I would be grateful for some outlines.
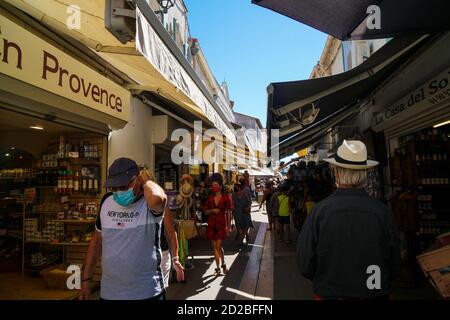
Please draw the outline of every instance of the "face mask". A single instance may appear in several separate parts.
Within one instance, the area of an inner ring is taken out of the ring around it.
[[[220,192],[220,186],[213,186],[212,189],[213,192],[216,193]]]
[[[135,199],[135,196],[132,188],[126,191],[122,191],[114,192],[113,195],[113,200],[118,204],[124,207],[127,207],[133,203]]]

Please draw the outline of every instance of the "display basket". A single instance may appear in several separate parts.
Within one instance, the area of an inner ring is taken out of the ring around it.
[[[73,274],[65,272],[68,266],[67,264],[59,264],[47,268],[41,271],[40,273],[44,279],[47,288],[69,290],[67,286],[67,279]]]

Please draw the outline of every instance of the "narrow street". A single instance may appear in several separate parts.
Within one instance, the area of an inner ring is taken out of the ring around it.
[[[177,316],[209,315],[210,304],[239,305],[247,315],[261,315],[259,309],[243,308],[258,305],[270,316],[278,300],[290,300],[294,311],[301,310],[299,300],[450,300],[450,33],[450,0],[238,0],[216,1],[182,0],[0,0],[0,300],[168,300]],[[250,232],[242,244],[236,225]],[[223,248],[225,257],[219,270],[215,260]],[[268,230],[272,216],[276,216],[277,230]],[[237,219],[228,230],[230,213]]]
[[[189,241],[189,253],[193,258],[194,269],[186,271],[186,283],[172,282],[168,290],[168,299],[183,300],[244,300],[293,299],[308,300],[313,298],[311,283],[302,277],[296,268],[294,244],[289,245],[276,240],[272,231],[267,231],[267,216],[264,210],[258,211],[258,205],[254,202],[252,208],[253,229],[251,229],[249,244],[239,245],[234,238],[236,234],[235,229],[224,243],[225,257],[229,270],[229,274],[217,277],[213,276],[215,265],[209,242],[203,239],[197,239]]]

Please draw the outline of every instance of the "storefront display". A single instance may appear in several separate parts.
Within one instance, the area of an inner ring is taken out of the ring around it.
[[[160,163],[158,166],[157,174],[158,178],[158,183],[167,191],[178,190],[179,185],[178,178],[178,166],[171,163]]]
[[[391,199],[390,204],[395,216],[397,224],[403,236],[404,257],[412,262],[416,256],[428,250],[436,241],[437,237],[450,231],[450,211],[447,200],[450,192],[449,175],[450,134],[449,125],[437,128],[427,128],[415,133],[399,138],[399,144],[390,160],[391,181],[395,192]],[[418,265],[414,263],[416,274],[416,282],[422,273],[417,270]]]
[[[21,124],[12,128],[14,134],[3,132],[1,138],[1,148],[8,150],[1,153],[7,156],[0,160],[0,253],[0,272],[21,272],[22,276],[35,274],[56,264],[83,264],[90,240],[95,232],[94,227],[101,199],[103,182],[106,171],[106,152],[107,136],[48,122],[42,121],[44,129],[37,134],[24,123],[34,123],[34,118],[16,115]],[[100,281],[100,266],[98,266],[93,280]]]

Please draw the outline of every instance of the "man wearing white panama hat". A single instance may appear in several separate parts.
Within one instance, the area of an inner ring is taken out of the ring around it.
[[[367,159],[367,152],[365,144],[360,141],[345,141],[339,146],[336,156],[325,160],[332,166],[336,181],[337,189],[331,196],[318,203],[306,220],[298,239],[297,254],[297,260],[300,271],[305,277],[313,281],[316,298],[325,299],[379,299],[388,298],[391,289],[390,284],[393,277],[398,271],[400,259],[400,252],[398,235],[393,216],[388,207],[378,200],[369,196],[363,189],[367,178],[367,170],[378,165],[378,162]]]

